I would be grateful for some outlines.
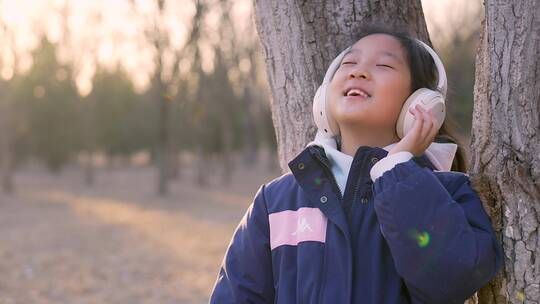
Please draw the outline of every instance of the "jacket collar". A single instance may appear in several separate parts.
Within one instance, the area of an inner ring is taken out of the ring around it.
[[[288,165],[298,184],[304,191],[303,191],[310,203],[314,207],[319,208],[328,219],[334,223],[342,232],[350,244],[350,235],[347,220],[341,206],[339,198],[336,194],[330,178],[331,172],[327,172],[331,169],[331,164],[326,156],[323,148],[319,146],[309,146],[303,150],[292,160],[288,164]]]
[[[434,170],[445,171],[450,171],[454,157],[457,151],[457,145],[453,143],[439,143],[433,142],[424,153],[421,157],[415,157],[415,161],[422,165],[430,167]],[[348,172],[352,163],[353,157],[338,150],[336,141],[334,137],[329,137],[319,130],[316,134],[314,140],[308,143],[305,147],[316,146],[322,147],[328,156],[332,166],[336,166],[343,172]],[[396,143],[383,147],[384,150],[389,151]]]

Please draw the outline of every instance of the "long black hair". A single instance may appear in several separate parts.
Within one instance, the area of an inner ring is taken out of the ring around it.
[[[411,79],[411,94],[420,88],[426,88],[436,90],[438,75],[437,69],[434,61],[431,55],[423,46],[416,42],[412,35],[407,32],[396,30],[379,25],[369,25],[359,32],[354,41],[358,41],[364,37],[374,34],[385,34],[390,35],[397,39],[405,50],[407,63],[409,67]],[[458,147],[451,169],[453,171],[467,172],[466,155],[464,147],[461,143],[461,138],[455,130],[455,124],[453,120],[447,116],[435,139],[435,142],[449,143],[456,143]]]

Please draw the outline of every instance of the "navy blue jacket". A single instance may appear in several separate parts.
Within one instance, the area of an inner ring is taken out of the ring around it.
[[[389,153],[382,148],[361,146],[354,156],[343,197],[335,181],[323,149],[316,146],[309,146],[289,163],[290,172],[260,187],[252,204],[239,224],[226,253],[209,303],[418,303],[462,303],[490,280],[502,268],[502,249],[493,232],[490,221],[466,174],[455,172],[435,172],[427,157],[423,156],[398,164],[372,183],[369,174],[371,166]]]

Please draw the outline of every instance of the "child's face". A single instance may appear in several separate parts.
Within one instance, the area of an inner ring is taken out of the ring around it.
[[[374,132],[383,131],[395,131],[395,126],[404,101],[410,94],[411,79],[405,51],[398,40],[392,36],[384,34],[372,34],[361,39],[354,44],[351,51],[344,57],[329,86],[328,96],[330,105],[330,112],[336,120],[341,130],[345,128],[351,129],[358,128],[373,128]],[[356,95],[355,91],[349,91],[350,88],[358,88],[367,93],[368,97]]]

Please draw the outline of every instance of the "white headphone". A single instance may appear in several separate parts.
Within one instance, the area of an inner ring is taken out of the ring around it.
[[[426,111],[432,110],[436,123],[437,130],[441,127],[446,115],[445,104],[445,100],[447,88],[447,80],[445,70],[441,60],[434,50],[426,44],[418,39],[413,39],[428,51],[434,60],[438,73],[438,82],[436,90],[421,88],[412,93],[407,99],[403,106],[396,125],[396,130],[399,138],[403,138],[412,127],[414,122],[414,117],[408,110],[420,103]],[[317,90],[313,102],[313,113],[315,124],[325,137],[333,137],[339,135],[339,127],[335,119],[330,115],[329,108],[329,103],[327,97],[328,87],[333,76],[339,67],[343,58],[351,48],[351,45],[336,57],[329,66],[322,83]]]

